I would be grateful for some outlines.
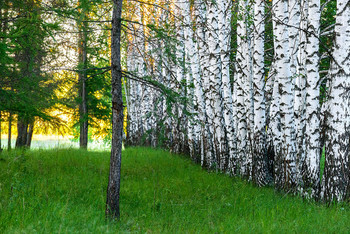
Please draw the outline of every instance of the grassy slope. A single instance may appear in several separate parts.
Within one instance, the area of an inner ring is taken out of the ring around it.
[[[120,224],[106,223],[104,217],[105,190],[107,186],[108,164],[109,153],[86,152],[72,149],[68,150],[34,151],[23,154],[12,152],[9,156],[6,152],[0,155],[6,161],[0,159],[0,233],[27,232],[53,233],[92,232],[102,233],[111,232],[201,232],[300,232],[305,233],[334,232],[349,232],[350,212],[349,206],[335,206],[328,208],[321,205],[312,204],[301,199],[277,193],[272,188],[256,188],[248,183],[219,174],[205,172],[198,166],[185,159],[163,151],[144,148],[131,148],[124,151],[122,171],[121,212],[122,218]]]

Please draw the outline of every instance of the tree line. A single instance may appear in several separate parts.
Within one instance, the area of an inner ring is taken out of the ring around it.
[[[127,143],[131,145],[141,144],[166,147],[175,152],[187,153],[205,168],[219,170],[252,181],[259,186],[274,185],[278,190],[300,194],[305,197],[328,201],[346,201],[349,197],[349,140],[348,133],[349,113],[348,109],[349,95],[348,87],[349,71],[349,20],[350,6],[348,1],[290,0],[276,0],[271,2],[246,0],[234,2],[225,0],[209,1],[194,0],[190,1],[158,1],[148,8],[145,2],[128,2],[124,28],[126,44],[124,48],[127,83],[126,97],[128,113]]]

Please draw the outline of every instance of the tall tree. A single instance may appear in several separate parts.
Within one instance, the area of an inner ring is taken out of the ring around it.
[[[17,3],[13,5],[13,10],[24,17],[15,21],[12,29],[12,33],[17,33],[17,37],[14,38],[12,42],[15,46],[14,54],[17,68],[16,72],[18,77],[12,84],[17,97],[20,102],[20,107],[16,109],[18,114],[17,123],[18,131],[16,143],[16,147],[30,147],[31,140],[33,135],[32,129],[34,125],[35,117],[40,116],[44,117],[46,115],[43,110],[53,104],[54,96],[54,85],[49,83],[48,80],[51,80],[51,76],[42,72],[42,68],[46,63],[45,58],[47,58],[50,50],[50,45],[42,41],[49,36],[49,32],[55,25],[45,22],[42,13],[41,1],[34,1],[32,0],[25,3]],[[39,84],[35,86],[31,84]]]
[[[207,103],[209,123],[212,127],[213,137],[214,154],[214,158],[212,159],[211,166],[219,169],[223,168],[225,160],[225,138],[224,140],[225,132],[225,128],[223,120],[222,112],[222,101],[221,88],[222,82],[221,77],[222,73],[221,66],[220,49],[218,31],[218,12],[216,3],[209,1],[206,6],[207,8],[207,25],[208,27],[207,32],[208,50],[209,56],[208,60],[209,68],[209,76],[206,78],[209,79],[208,85],[207,87],[209,92],[206,93],[207,97]]]
[[[237,155],[239,162],[239,170],[238,174],[243,172],[243,175],[247,170],[246,160],[247,148],[247,140],[248,142],[247,133],[247,113],[245,107],[245,98],[247,90],[245,90],[245,82],[248,82],[247,69],[247,48],[248,50],[247,41],[247,26],[246,22],[247,14],[247,4],[246,0],[240,0],[239,3],[238,15],[237,26],[237,45],[236,66],[236,72],[234,77],[235,95],[234,93],[235,101],[236,117],[235,122],[237,125],[236,137],[237,141]]]
[[[306,95],[306,45],[307,35],[308,13],[308,1],[301,1],[300,6],[301,12],[299,26],[300,27],[299,34],[299,43],[297,53],[297,62],[295,79],[294,88],[294,113],[296,133],[296,150],[298,170],[303,173],[303,168],[305,168],[305,131],[306,117],[305,113],[306,109],[305,103]],[[302,178],[298,178],[301,186],[299,189],[303,190],[302,182]]]
[[[280,98],[280,102],[279,103],[281,124],[280,122],[281,135],[280,146],[276,149],[275,158],[275,164],[276,174],[275,183],[277,188],[287,190],[285,191],[295,190],[297,183],[297,174],[296,159],[294,118],[293,117],[293,101],[292,78],[290,63],[288,56],[290,52],[289,48],[288,31],[288,14],[289,16],[288,7],[288,0],[283,0],[281,1],[273,1],[274,9],[274,21],[275,25],[274,29],[275,39],[274,43],[275,51],[276,74],[275,81],[278,85],[278,90]]]
[[[231,7],[232,7],[231,2],[232,1],[222,0],[217,1],[218,15],[218,33],[220,46],[220,50],[221,70],[222,70],[221,77],[221,90],[223,102],[222,104],[223,112],[223,117],[225,125],[226,131],[227,144],[228,148],[226,157],[221,164],[225,164],[227,170],[231,172],[237,168],[237,156],[235,146],[236,139],[235,138],[235,124],[233,121],[233,110],[232,87],[230,81],[230,52],[231,30],[232,32],[231,23],[231,14],[232,16]]]
[[[111,35],[111,61],[112,83],[112,143],[110,163],[109,181],[108,181],[106,205],[106,217],[113,219],[120,219],[119,201],[121,166],[122,147],[123,127],[123,108],[122,85],[121,80],[122,80],[121,57],[120,49],[121,41],[121,22],[122,4],[122,0],[113,0],[112,28]]]
[[[198,43],[199,62],[201,70],[201,74],[204,79],[201,80],[202,90],[198,90],[199,86],[196,86],[198,95],[202,93],[203,105],[204,109],[203,110],[201,131],[203,148],[201,155],[201,165],[204,167],[210,167],[212,162],[213,154],[213,130],[211,127],[210,120],[212,109],[208,104],[208,96],[210,91],[209,86],[209,79],[207,78],[209,74],[208,59],[208,49],[207,36],[205,26],[207,23],[207,12],[205,8],[205,4],[200,0],[195,0],[194,5],[195,22],[197,26],[196,31],[195,38]]]
[[[265,24],[264,20],[265,14],[265,5],[263,0],[255,1],[254,6],[254,36],[253,69],[254,98],[254,121],[253,138],[254,140],[252,178],[256,184],[262,186],[268,183],[271,175],[268,174],[268,165],[267,152],[266,123],[265,82],[264,59],[264,40]]]
[[[186,61],[185,66],[187,72],[186,75],[186,81],[188,102],[187,106],[189,114],[194,112],[194,99],[195,95],[193,86],[194,80],[198,81],[200,75],[199,70],[199,64],[198,55],[195,50],[196,47],[193,35],[193,31],[190,16],[191,15],[190,4],[189,2],[183,2],[180,6],[182,11],[183,17],[184,30],[185,50],[186,53],[185,60]],[[200,129],[195,125],[197,125],[193,120],[189,118],[188,121],[187,132],[189,148],[190,152],[190,156],[194,159],[195,155],[195,152],[197,152],[196,147],[198,144],[197,136],[200,136]]]
[[[79,77],[78,83],[79,87],[79,114],[80,136],[79,134],[80,139],[79,144],[80,142],[80,148],[87,148],[88,140],[88,106],[87,101],[88,103],[87,96],[88,96],[87,91],[87,62],[88,64],[87,57],[87,43],[88,37],[87,33],[88,27],[87,17],[88,13],[88,2],[85,0],[79,0],[78,5],[80,13],[80,16],[77,23],[78,25],[79,36],[78,41],[78,55],[79,65],[78,67],[80,71],[78,75]]]
[[[349,161],[350,143],[349,139],[350,119],[350,113],[349,109],[350,105],[349,91],[350,87],[350,29],[350,3],[346,0],[337,0],[337,11],[335,29],[335,38],[332,56],[332,61],[330,70],[331,78],[329,90],[329,94],[327,104],[327,115],[326,119],[328,128],[326,142],[326,157],[323,181],[322,195],[324,200],[329,201],[342,201],[350,198],[350,172]]]
[[[306,82],[305,93],[306,91],[305,106],[306,111],[305,114],[306,121],[305,130],[305,157],[304,161],[305,165],[303,168],[302,178],[304,187],[309,194],[307,195],[314,197],[319,195],[320,183],[320,161],[322,150],[320,138],[321,138],[320,129],[320,85],[319,64],[320,60],[319,53],[320,19],[320,0],[308,0],[307,40],[306,45]]]

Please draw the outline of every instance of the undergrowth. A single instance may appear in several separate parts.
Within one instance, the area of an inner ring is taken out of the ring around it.
[[[3,152],[0,156],[0,233],[121,233],[129,232],[180,233],[184,232],[209,233],[215,232],[234,233],[261,232],[284,233],[309,233],[332,232],[340,233],[349,232],[350,210],[348,205],[334,205],[330,207],[305,200],[301,198],[279,193],[272,188],[258,188],[247,182],[221,174],[206,172],[186,158],[160,150],[145,148],[129,148],[123,151],[121,193],[121,219],[119,223],[108,223],[104,218],[104,213],[109,164],[109,152],[94,152],[71,149],[65,149]]]

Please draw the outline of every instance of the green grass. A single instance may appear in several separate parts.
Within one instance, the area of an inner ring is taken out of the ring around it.
[[[145,148],[130,148],[123,151],[121,202],[121,223],[107,223],[104,218],[105,198],[107,184],[109,152],[89,152],[67,149],[29,151],[25,153],[14,151],[9,154],[4,151],[0,156],[0,207],[0,233],[104,233],[131,232],[180,233],[184,232],[209,233],[217,232],[234,233],[260,232],[285,233],[319,233],[323,232],[340,233],[349,232],[350,209],[347,205],[330,207],[306,201],[300,198],[278,193],[271,188],[257,188],[246,182],[220,174],[208,173],[187,159],[164,151]]]

